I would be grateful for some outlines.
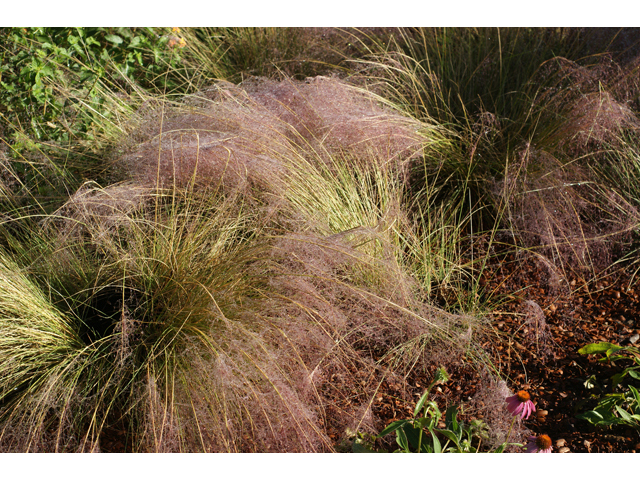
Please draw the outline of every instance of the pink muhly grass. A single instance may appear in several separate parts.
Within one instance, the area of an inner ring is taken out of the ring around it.
[[[519,391],[516,395],[506,398],[507,408],[511,414],[515,416],[520,415],[522,419],[528,419],[531,413],[535,412],[536,410],[535,406],[531,400],[528,392],[524,391]]]
[[[537,436],[529,436],[529,441],[526,446],[526,453],[551,453],[552,447],[552,443],[551,439],[548,435],[545,434]]]

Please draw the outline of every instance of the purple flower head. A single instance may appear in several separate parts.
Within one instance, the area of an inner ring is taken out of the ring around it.
[[[535,412],[536,409],[533,403],[530,399],[530,395],[525,391],[519,391],[516,395],[506,398],[507,406],[508,411],[514,416],[521,415],[521,419],[528,419],[531,413]]]
[[[526,453],[551,453],[552,447],[552,441],[548,435],[543,434],[543,435],[529,437],[529,441],[526,446]]]

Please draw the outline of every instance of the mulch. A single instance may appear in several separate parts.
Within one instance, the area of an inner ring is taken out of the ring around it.
[[[498,293],[519,292],[502,308],[491,313],[492,325],[503,342],[493,348],[505,367],[502,373],[510,380],[509,384],[513,391],[524,390],[529,391],[538,409],[536,417],[526,422],[527,427],[538,434],[547,433],[554,441],[554,451],[579,452],[635,452],[640,450],[640,431],[622,426],[598,428],[575,416],[591,409],[596,403],[586,383],[592,376],[605,385],[612,375],[621,371],[623,367],[598,362],[598,356],[578,354],[578,350],[588,343],[607,342],[623,345],[633,344],[640,346],[638,339],[640,332],[640,283],[622,268],[595,282],[588,282],[576,275],[567,277],[568,285],[550,285],[533,260],[508,264],[509,273],[496,274],[487,284]],[[503,264],[496,269],[505,269]]]

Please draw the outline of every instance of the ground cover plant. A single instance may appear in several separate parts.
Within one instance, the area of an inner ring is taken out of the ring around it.
[[[268,28],[48,29],[2,29],[0,287],[0,451],[255,452],[418,451],[629,451],[638,449],[637,394],[637,357],[637,234],[640,223],[638,171],[638,33],[632,30],[548,29],[272,29]],[[594,361],[592,353],[604,353],[614,364]]]

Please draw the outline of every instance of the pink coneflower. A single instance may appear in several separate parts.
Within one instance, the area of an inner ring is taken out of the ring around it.
[[[552,442],[549,436],[545,434],[542,435],[529,437],[529,441],[526,447],[526,453],[551,453],[552,447]]]
[[[522,419],[528,419],[531,413],[537,411],[533,403],[530,399],[530,395],[525,391],[519,391],[516,395],[506,398],[507,406],[508,410],[511,414],[515,416],[520,415]]]

